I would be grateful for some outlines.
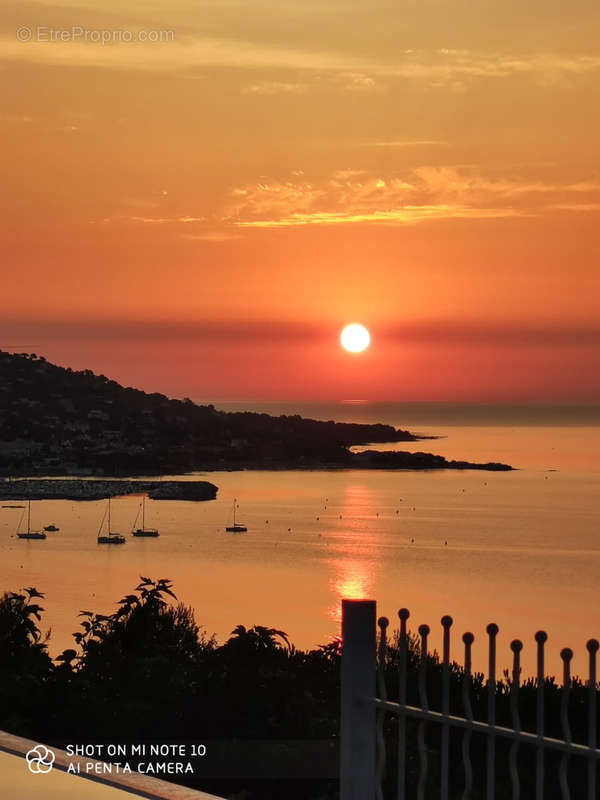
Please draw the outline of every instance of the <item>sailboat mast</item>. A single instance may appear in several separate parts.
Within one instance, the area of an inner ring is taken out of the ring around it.
[[[145,528],[145,495],[143,496],[142,505],[142,530],[146,529]]]
[[[108,503],[108,532],[110,536],[111,528],[111,499],[109,496]]]
[[[233,524],[235,527],[236,523],[236,516],[235,518],[236,510],[236,498],[234,498],[233,505]]]

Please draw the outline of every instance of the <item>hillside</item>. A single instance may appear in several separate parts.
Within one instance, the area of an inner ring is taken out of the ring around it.
[[[35,355],[0,352],[0,473],[6,475],[64,474],[69,473],[106,475],[163,474],[194,470],[244,467],[345,466],[353,459],[348,449],[351,445],[395,441],[415,441],[418,437],[386,425],[365,425],[317,421],[294,416],[273,417],[266,414],[221,412],[210,405],[197,405],[189,400],[177,400],[124,387],[103,375],[56,366]]]

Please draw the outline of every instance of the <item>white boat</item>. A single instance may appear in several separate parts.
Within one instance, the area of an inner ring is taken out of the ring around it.
[[[146,497],[144,495],[133,524],[132,535],[138,537],[151,537],[155,538],[159,536],[159,531],[155,528],[145,528],[145,503]],[[140,509],[142,513],[142,524],[141,528],[135,528],[136,523],[140,513]]]
[[[31,502],[29,499],[27,507],[27,530],[20,533],[18,529],[20,526],[23,515],[22,516],[17,529],[17,535],[19,539],[40,540],[46,539],[46,533],[42,531],[32,531],[30,523],[31,515]]]
[[[124,544],[126,540],[124,536],[121,534],[111,531],[111,500],[109,497],[108,501],[108,505],[101,522],[97,537],[97,543],[102,544]],[[105,519],[107,519],[107,534],[101,534]]]
[[[238,499],[234,498],[233,503],[233,525],[225,527],[227,532],[234,532],[238,533],[243,532],[247,532],[247,527],[244,525],[236,522],[236,512],[237,500]]]

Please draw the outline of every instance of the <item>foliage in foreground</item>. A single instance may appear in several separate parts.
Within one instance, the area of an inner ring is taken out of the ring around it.
[[[74,634],[74,645],[52,661],[47,652],[48,636],[42,636],[38,625],[42,608],[33,601],[44,596],[32,588],[21,594],[8,593],[0,598],[0,728],[22,736],[64,747],[67,743],[216,742],[210,750],[223,751],[223,743],[234,741],[290,742],[294,740],[335,740],[337,735],[339,654],[336,643],[308,652],[296,650],[282,631],[262,626],[237,626],[227,641],[220,646],[198,626],[192,609],[178,602],[167,579],[153,580],[143,577],[134,592],[123,597],[110,616],[81,610],[80,630]],[[287,759],[291,771],[309,779],[281,782],[282,764],[268,781],[271,768],[268,744],[261,764],[254,755],[248,776],[248,757],[238,770],[241,777],[227,780],[188,776],[186,783],[241,800],[280,798],[283,794],[293,800],[324,800],[335,797],[335,779],[312,779],[300,761],[303,747],[291,746],[277,757]],[[237,773],[227,747],[215,774],[226,776]],[[335,746],[328,751],[329,775],[335,775]]]
[[[69,743],[212,742],[208,750],[221,756],[203,773],[174,779],[238,800],[331,800],[337,797],[337,740],[339,728],[339,692],[340,654],[338,641],[311,651],[297,651],[283,631],[261,626],[237,626],[222,646],[196,623],[192,609],[178,602],[168,580],[142,578],[135,591],[122,598],[110,616],[81,610],[81,627],[74,635],[74,645],[53,661],[48,654],[48,637],[40,631],[42,593],[32,587],[0,597],[0,729],[62,747]],[[588,689],[578,680],[573,681],[570,720],[574,741],[586,741]],[[430,724],[427,737],[430,776],[424,798],[437,798],[440,747],[439,730]],[[558,738],[562,689],[550,678],[544,687],[549,734]],[[535,730],[536,685],[527,680],[519,692],[522,730]],[[462,731],[451,735],[452,799],[462,797]],[[483,674],[475,674],[468,680],[475,718],[486,721],[487,687]],[[441,667],[434,653],[427,662],[427,686],[430,708],[440,708]],[[417,638],[410,637],[408,657],[408,701],[418,705],[417,679],[419,658]],[[485,785],[485,740],[473,735],[471,745],[475,787]],[[408,722],[408,788],[416,786],[418,766],[416,723]],[[399,653],[397,638],[389,648],[384,666],[390,699],[394,699]],[[462,713],[461,698],[465,673],[459,665],[451,665],[451,713]],[[497,684],[497,722],[510,727],[509,678]],[[506,768],[507,748],[498,744],[497,800],[511,797]],[[526,797],[533,779],[534,753],[521,747],[520,763]],[[389,754],[396,753],[397,719],[388,715],[383,726]],[[558,760],[550,757],[546,796],[550,800],[560,796],[555,774]],[[575,797],[583,783],[586,767],[573,761],[570,770]],[[386,778],[389,795],[394,796],[394,757],[390,757]],[[476,787],[471,800],[483,797]]]

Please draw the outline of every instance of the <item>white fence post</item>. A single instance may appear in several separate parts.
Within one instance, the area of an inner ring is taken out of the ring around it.
[[[376,602],[368,600],[342,600],[342,654],[341,677],[341,755],[340,800],[375,800],[376,755],[376,714],[374,700],[376,693]]]

